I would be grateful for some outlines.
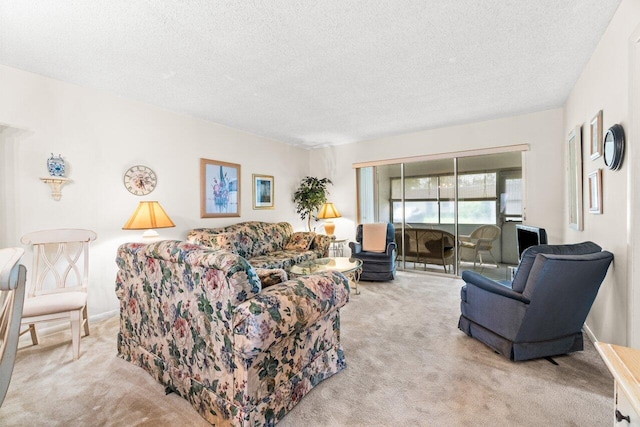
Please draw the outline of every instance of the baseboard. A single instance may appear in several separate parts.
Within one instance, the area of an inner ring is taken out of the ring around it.
[[[92,316],[89,316],[89,320],[92,321],[99,321],[107,319],[118,315],[119,313],[119,309],[114,309],[114,310],[97,314]]]
[[[594,333],[593,332],[585,322],[583,325],[583,329],[592,343],[598,342],[598,340]]]
[[[67,330],[70,330],[70,325],[68,321],[59,321],[61,322],[47,323],[43,323],[42,326],[37,325],[37,331],[39,336],[45,336]],[[95,315],[89,316],[89,323],[96,321],[100,321],[116,316],[119,312],[119,308],[111,311],[100,313]],[[27,333],[20,337],[20,341],[25,340],[31,343],[31,336]]]

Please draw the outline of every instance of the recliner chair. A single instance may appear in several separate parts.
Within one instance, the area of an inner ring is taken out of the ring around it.
[[[591,241],[578,244],[562,245],[539,245],[530,247],[523,252],[519,266],[513,281],[497,282],[470,270],[464,271],[461,278],[467,283],[461,289],[461,315],[457,326],[469,336],[477,339],[501,354],[515,361],[553,356],[583,350],[582,327],[614,255],[607,251],[601,251],[601,247]]]
[[[358,225],[356,231],[356,242],[349,242],[352,257],[362,260],[363,264],[360,280],[369,281],[389,281],[394,280],[396,271],[395,256],[396,243],[394,241],[394,225],[388,222],[386,236],[386,251],[381,253],[362,251],[362,233],[363,228],[362,223]]]

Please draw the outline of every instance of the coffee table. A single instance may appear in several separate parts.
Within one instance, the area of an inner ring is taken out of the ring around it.
[[[329,257],[310,260],[293,266],[290,271],[290,275],[295,276],[300,276],[314,274],[326,271],[336,271],[344,274],[354,285],[355,295],[359,295],[358,285],[362,268],[362,261],[358,259],[346,257]]]

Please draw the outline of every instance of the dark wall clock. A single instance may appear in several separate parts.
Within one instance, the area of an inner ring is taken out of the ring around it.
[[[604,137],[603,148],[605,165],[612,170],[619,170],[622,164],[625,148],[624,128],[620,124],[616,124],[608,129]]]

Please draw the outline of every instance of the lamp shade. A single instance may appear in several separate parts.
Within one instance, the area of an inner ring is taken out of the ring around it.
[[[317,216],[318,219],[326,219],[339,218],[342,216],[341,215],[335,207],[333,203],[325,203],[321,208]]]
[[[124,230],[129,230],[150,229],[175,227],[175,225],[157,201],[141,201],[135,211],[123,227]]]

